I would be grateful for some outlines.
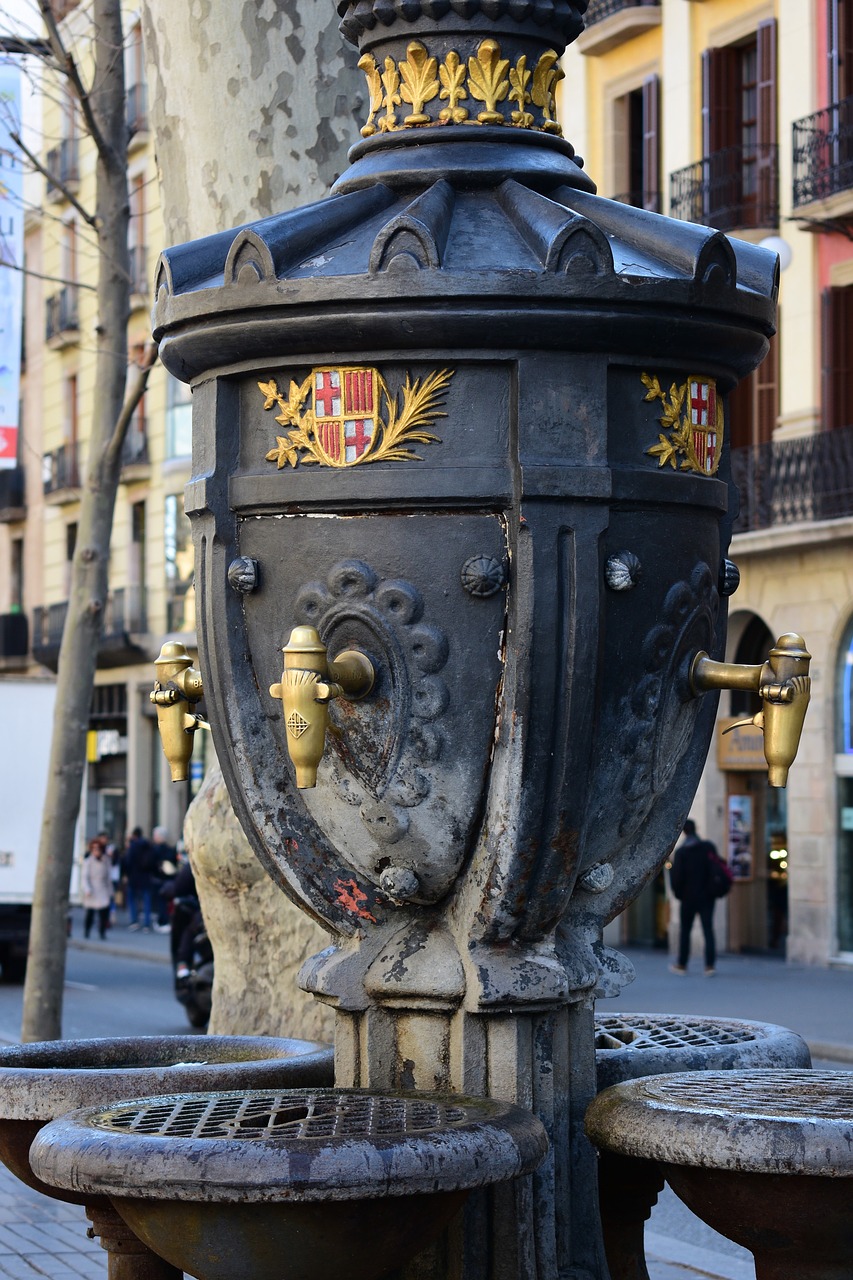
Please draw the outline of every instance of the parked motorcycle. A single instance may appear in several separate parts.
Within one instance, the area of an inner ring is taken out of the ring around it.
[[[199,1029],[206,1027],[210,1018],[214,969],[213,952],[203,920],[198,899],[194,897],[176,897],[173,901],[171,946],[173,963],[175,994],[178,1001],[184,1006],[190,1025]]]

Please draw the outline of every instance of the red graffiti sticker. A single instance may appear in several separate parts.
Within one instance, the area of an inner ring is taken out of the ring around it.
[[[354,879],[344,881],[339,879],[335,883],[334,887],[338,896],[338,901],[345,909],[366,920],[376,924],[376,919],[362,904],[368,901],[367,894],[360,889]]]

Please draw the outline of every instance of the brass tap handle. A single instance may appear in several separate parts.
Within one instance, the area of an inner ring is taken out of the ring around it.
[[[316,784],[317,770],[323,754],[329,717],[327,708],[331,699],[341,696],[353,701],[365,697],[372,689],[375,678],[374,668],[367,656],[357,650],[345,650],[332,662],[316,628],[301,625],[292,631],[289,642],[282,650],[284,662],[281,681],[269,687],[271,696],[282,701],[288,749],[296,771],[297,788],[312,789]]]
[[[752,723],[763,730],[769,785],[785,788],[789,769],[796,756],[810,695],[811,680],[808,673],[811,656],[806,649],[804,638],[794,633],[785,633],[777,641],[766,662],[756,665],[743,665],[715,662],[704,651],[697,654],[691,666],[689,681],[692,693],[697,696],[711,690],[740,689],[757,693],[762,699],[762,708],[754,717],[741,723]]]
[[[187,781],[189,761],[192,754],[194,733],[199,727],[210,728],[202,717],[188,710],[204,696],[201,673],[192,667],[191,659],[184,645],[176,641],[164,642],[155,665],[155,685],[148,697],[157,710],[158,727],[164,752],[169,763],[173,782]]]

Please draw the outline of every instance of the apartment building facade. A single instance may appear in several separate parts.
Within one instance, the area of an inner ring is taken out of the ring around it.
[[[102,247],[83,214],[95,206],[95,150],[67,88],[47,74],[41,97],[41,137],[36,154],[48,176],[33,172],[27,177],[23,362],[17,466],[0,470],[0,721],[4,681],[48,678],[56,671],[86,470],[91,410],[98,391],[95,378],[97,299],[94,289]],[[108,593],[87,737],[87,767],[79,838],[104,830],[120,841],[129,827],[162,825],[177,839],[188,800],[203,776],[207,735],[198,734],[191,784],[171,785],[148,696],[153,680],[152,663],[166,634],[180,637],[192,651],[195,644],[193,556],[189,522],[183,512],[183,490],[190,473],[191,409],[188,390],[156,365],[126,437],[110,554]],[[129,4],[124,11],[132,300],[127,352],[129,378],[150,336],[151,284],[159,250],[163,247],[155,158],[149,129],[139,16]],[[91,32],[85,6],[63,0],[57,9],[64,36],[87,73]]]
[[[785,792],[768,786],[759,731],[749,725],[724,733],[756,711],[745,694],[723,695],[712,753],[692,812],[700,828],[728,857],[737,878],[723,913],[729,948],[782,954],[810,964],[853,963],[853,310],[853,2],[847,0],[591,0],[583,34],[564,59],[563,124],[602,194],[777,248],[783,261],[778,333],[761,368],[729,396],[725,430],[741,504],[730,554],[740,570],[740,586],[730,600],[728,660],[761,662],[778,634],[793,630],[805,636],[812,655],[812,698],[798,759]],[[622,939],[665,942],[667,907],[663,879],[620,921]]]

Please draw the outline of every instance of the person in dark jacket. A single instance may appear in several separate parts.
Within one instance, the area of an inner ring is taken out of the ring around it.
[[[713,914],[715,899],[711,884],[712,866],[709,854],[717,852],[712,842],[699,838],[694,820],[688,819],[683,826],[684,839],[675,852],[670,873],[671,888],[680,905],[680,937],[677,963],[671,966],[671,972],[680,975],[686,974],[690,950],[690,936],[695,916],[699,916],[704,934],[705,948],[705,976],[711,976],[715,973],[716,947],[713,926]]]

